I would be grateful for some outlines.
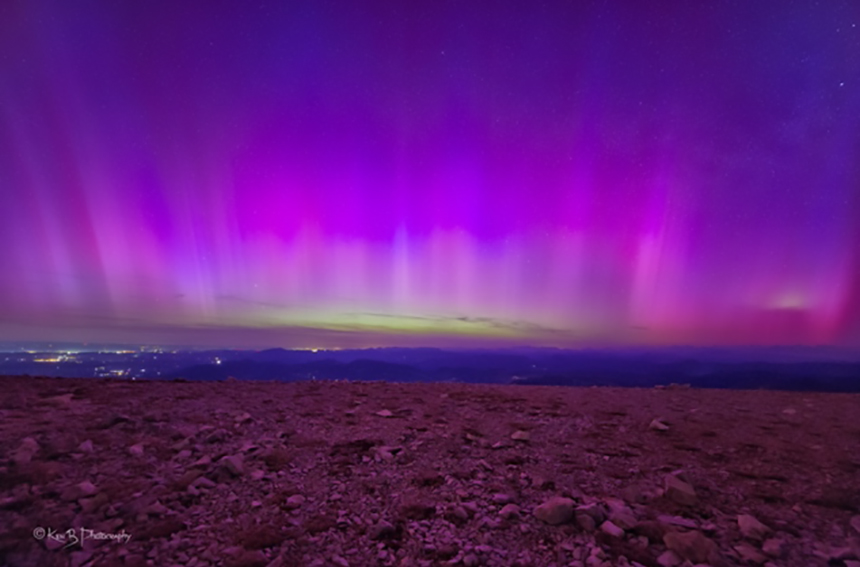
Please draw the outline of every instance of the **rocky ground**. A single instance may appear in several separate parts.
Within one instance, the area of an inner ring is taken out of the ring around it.
[[[351,566],[675,566],[679,565],[860,566],[860,395],[706,390],[683,388],[627,389],[323,382],[285,383],[205,383],[86,380],[0,377],[0,564],[15,566],[222,566],[228,567]]]

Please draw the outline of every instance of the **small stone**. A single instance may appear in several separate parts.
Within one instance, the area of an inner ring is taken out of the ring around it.
[[[191,467],[196,468],[204,468],[209,466],[212,462],[212,458],[207,455],[205,455],[190,465]]]
[[[669,426],[660,419],[656,418],[651,421],[649,425],[649,429],[659,431],[669,431]]]
[[[92,441],[88,439],[81,443],[78,448],[81,452],[89,454],[94,452],[94,446]]]
[[[534,516],[538,519],[550,525],[556,525],[568,522],[574,517],[574,500],[562,497],[556,496],[549,499],[537,507],[534,511]]]
[[[80,492],[79,493],[83,496],[91,496],[97,493],[98,491],[97,487],[93,483],[89,481],[83,481],[77,485]]]
[[[767,559],[767,557],[761,553],[755,548],[747,543],[742,543],[733,547],[734,549],[744,561],[756,564],[763,564]]]
[[[193,481],[192,486],[200,488],[213,488],[218,485],[215,482],[204,476],[200,476],[195,480]]]
[[[39,451],[40,447],[37,441],[31,437],[26,437],[21,442],[18,448],[13,452],[12,457],[13,462],[20,466],[29,463],[38,451]]]
[[[609,509],[609,520],[617,526],[625,530],[631,529],[636,525],[637,521],[631,508],[626,505],[623,500],[615,499],[610,499],[606,501],[606,503]]]
[[[835,561],[843,561],[846,559],[856,559],[857,557],[854,551],[851,547],[835,547],[831,546],[827,552],[828,558]]]
[[[152,516],[163,516],[168,514],[169,510],[167,507],[158,501],[157,501],[145,507],[140,511],[143,513]]]
[[[474,567],[479,565],[479,558],[473,553],[468,553],[462,560],[462,564],[466,567]]]
[[[696,529],[698,526],[696,521],[691,519],[676,516],[662,515],[658,515],[657,521],[666,525],[683,527],[689,529]]]
[[[850,523],[851,527],[859,534],[860,534],[860,515],[856,515],[851,518]]]
[[[230,455],[222,458],[220,462],[229,473],[234,476],[241,476],[245,471],[244,464],[241,455]]]
[[[623,529],[619,527],[610,521],[605,521],[600,527],[601,531],[611,536],[618,538],[623,538],[625,533]]]
[[[384,409],[379,411],[374,415],[385,418],[390,418],[394,415],[391,411],[387,409]]]
[[[662,567],[676,567],[682,564],[684,560],[673,551],[668,550],[663,553],[657,558],[657,563]]]
[[[265,554],[260,550],[241,550],[238,554],[231,558],[229,558],[223,563],[224,567],[265,567],[268,565],[269,561]]]
[[[593,518],[597,526],[607,519],[606,510],[601,504],[595,502],[588,504],[579,506],[574,510],[578,514],[585,514]]]
[[[67,544],[58,538],[54,537],[45,537],[42,541],[45,548],[50,551],[54,551],[63,547]]]
[[[397,537],[398,531],[392,523],[385,521],[380,521],[371,528],[369,533],[371,540],[377,540],[394,539]]]
[[[504,518],[509,519],[513,519],[519,516],[520,509],[517,505],[512,503],[508,503],[499,511],[499,515]]]
[[[797,413],[795,409],[793,408],[787,408],[783,410],[782,413],[786,415],[794,415]]]
[[[609,520],[614,524],[625,530],[630,530],[638,523],[637,519],[633,515],[620,512],[610,514]]]
[[[340,567],[349,567],[349,564],[347,560],[342,557],[338,555],[333,555],[331,559],[332,563],[339,566]]]
[[[511,499],[510,495],[502,493],[497,493],[492,496],[492,501],[496,504],[502,505],[510,503]]]
[[[695,490],[691,485],[684,481],[674,474],[670,474],[665,477],[665,493],[667,497],[675,503],[687,506],[695,505],[698,500]]]
[[[92,513],[99,509],[102,506],[108,503],[109,499],[105,494],[101,493],[93,497],[79,499],[78,503],[81,507],[81,511],[86,514]]]
[[[138,457],[143,456],[144,452],[144,448],[143,444],[139,443],[128,447],[128,451],[131,456]]]
[[[526,442],[530,441],[530,432],[522,430],[518,430],[511,434],[510,438],[515,441]]]
[[[683,559],[689,560],[698,563],[703,563],[708,561],[712,553],[717,550],[716,544],[700,532],[696,531],[693,531],[684,533],[672,532],[665,535],[663,540],[668,549],[674,552]]]
[[[762,551],[767,555],[771,557],[778,558],[782,556],[784,552],[784,542],[781,540],[776,538],[772,538],[765,541],[762,546]]]
[[[665,525],[658,521],[645,520],[638,523],[634,527],[632,531],[640,536],[644,537],[652,543],[662,542],[667,530]]]
[[[305,503],[306,499],[303,495],[299,494],[294,494],[286,499],[286,504],[289,509],[294,509],[299,508]]]
[[[91,551],[86,550],[82,551],[78,551],[70,553],[69,562],[69,567],[82,567],[86,563],[92,558],[93,552]]]
[[[737,522],[740,530],[743,536],[758,541],[762,540],[770,532],[770,528],[763,524],[754,517],[747,514],[742,514],[737,516]]]
[[[470,516],[467,510],[462,506],[455,506],[446,514],[446,518],[453,523],[460,525],[464,524],[468,520]]]
[[[575,520],[577,525],[583,530],[589,532],[596,530],[597,525],[593,517],[585,513],[575,512]]]

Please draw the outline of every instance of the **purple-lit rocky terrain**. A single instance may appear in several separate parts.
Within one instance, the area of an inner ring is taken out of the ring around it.
[[[171,382],[7,377],[0,379],[0,561],[12,566],[358,567],[365,566],[709,566],[758,565],[786,567],[860,566],[860,397],[856,394],[691,389],[678,384],[651,388],[593,388],[327,381],[273,382]]]

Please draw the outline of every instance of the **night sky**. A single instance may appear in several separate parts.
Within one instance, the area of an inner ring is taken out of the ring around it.
[[[860,348],[860,1],[669,1],[223,1],[5,0],[0,3],[0,339],[202,344],[244,347],[492,346],[828,344]]]

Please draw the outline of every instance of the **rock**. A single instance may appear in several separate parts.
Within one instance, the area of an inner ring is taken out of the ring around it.
[[[190,467],[197,468],[207,468],[212,462],[212,458],[207,455],[205,455],[190,465]]]
[[[502,505],[510,503],[512,499],[511,499],[510,495],[503,493],[497,493],[492,496],[493,503],[497,504]]]
[[[94,446],[91,440],[87,439],[79,445],[78,449],[84,453],[90,454],[94,452]]]
[[[676,567],[682,564],[684,560],[680,557],[673,551],[667,550],[660,555],[657,559],[657,563],[662,567]]]
[[[689,529],[695,529],[699,526],[696,521],[691,519],[675,516],[661,515],[657,517],[657,521],[668,526],[677,526]]]
[[[784,543],[781,539],[772,538],[765,541],[762,546],[762,551],[767,555],[771,557],[778,558],[782,556],[784,552]]]
[[[695,490],[690,484],[680,479],[678,475],[674,474],[670,474],[665,477],[665,494],[668,499],[678,504],[686,506],[691,506],[696,504],[698,500]]]
[[[652,521],[651,520],[638,522],[632,531],[638,535],[643,536],[646,538],[652,543],[662,542],[668,530],[666,529],[665,525],[658,521]]]
[[[375,413],[375,415],[385,418],[390,418],[394,415],[391,411],[387,409],[383,409]]]
[[[174,517],[170,517],[157,522],[147,524],[140,534],[135,533],[134,538],[140,540],[166,538],[176,533],[185,529],[184,523],[178,518]]]
[[[340,556],[336,554],[334,555],[333,555],[331,559],[332,563],[333,563],[339,567],[349,567],[349,564],[347,560]]]
[[[19,466],[29,463],[38,451],[39,451],[40,447],[37,441],[31,437],[26,437],[21,442],[17,449],[12,454],[12,461]]]
[[[590,516],[598,526],[607,520],[606,509],[598,503],[591,503],[589,504],[576,507],[575,511],[576,515],[583,514]]]
[[[116,425],[123,423],[131,423],[130,418],[124,415],[119,414],[115,414],[96,427],[99,429],[108,429]]]
[[[274,525],[265,523],[252,526],[240,532],[240,540],[245,549],[260,550],[279,546],[287,536]]]
[[[138,457],[143,456],[144,452],[144,447],[142,443],[137,444],[133,445],[128,448],[128,452],[131,456]]]
[[[600,530],[605,533],[611,536],[618,538],[623,538],[625,534],[624,530],[612,522],[607,520],[600,526]]]
[[[622,500],[614,499],[610,499],[606,501],[606,503],[609,509],[609,521],[610,521],[617,526],[625,530],[631,529],[636,525],[637,521],[633,513],[632,509],[627,506]]]
[[[513,519],[519,516],[520,509],[517,505],[512,503],[508,503],[499,511],[499,515],[504,518],[509,519]]]
[[[164,516],[168,514],[170,510],[164,505],[160,501],[156,501],[142,508],[141,512],[150,516]]]
[[[660,419],[656,418],[651,421],[649,425],[649,429],[659,431],[669,431],[669,426]]]
[[[70,553],[69,562],[69,567],[81,567],[85,564],[89,562],[92,557],[93,553],[92,551],[85,550],[83,551],[77,551]]]
[[[562,497],[556,496],[549,499],[534,509],[534,516],[538,519],[550,525],[556,525],[568,522],[574,517],[574,500]]]
[[[597,525],[593,517],[583,513],[575,512],[575,521],[578,526],[583,530],[588,532],[592,532],[596,529]]]
[[[473,553],[468,553],[462,560],[462,564],[467,567],[474,567],[479,565],[479,558]]]
[[[453,542],[445,543],[439,546],[436,550],[435,554],[439,559],[444,560],[449,560],[456,556],[459,551],[459,545]]]
[[[398,531],[394,525],[386,521],[380,521],[369,530],[369,535],[372,540],[378,540],[399,539],[398,535]]]
[[[235,477],[243,475],[245,471],[244,464],[241,455],[230,455],[224,457],[219,461],[230,474]]]
[[[270,561],[263,552],[259,550],[243,550],[237,555],[224,561],[224,567],[266,567]]]
[[[742,535],[747,538],[759,541],[763,540],[766,535],[770,532],[770,528],[760,522],[753,516],[746,514],[742,514],[737,516],[737,523]]]
[[[717,550],[717,545],[711,540],[698,531],[691,531],[686,533],[672,532],[668,533],[664,536],[663,540],[668,549],[674,552],[683,559],[689,560],[695,563],[703,563],[709,561],[710,555]]]
[[[754,547],[747,543],[742,543],[733,547],[743,561],[761,565],[767,561],[767,557],[761,553]]]
[[[434,516],[436,512],[435,505],[416,495],[412,495],[403,498],[399,508],[400,513],[403,518],[414,520],[425,520]]]
[[[860,515],[856,515],[851,518],[850,522],[850,526],[859,534],[860,534]]]
[[[829,560],[838,561],[843,561],[847,559],[856,559],[860,558],[856,555],[854,550],[850,547],[835,547],[831,546],[827,551],[826,554]]]
[[[294,494],[286,499],[286,504],[287,508],[292,509],[296,509],[301,507],[305,503],[306,499],[303,495],[299,494]]]
[[[526,442],[530,441],[530,432],[522,430],[518,430],[511,434],[510,438],[515,441]]]
[[[79,492],[81,496],[90,496],[95,495],[98,491],[97,487],[93,483],[89,481],[83,481],[77,485]]]
[[[620,513],[611,513],[609,519],[612,523],[616,525],[625,530],[629,530],[633,528],[638,522],[636,518],[632,515],[619,512]]]
[[[455,506],[445,513],[445,518],[452,523],[456,525],[462,525],[466,523],[471,516],[464,506]]]

